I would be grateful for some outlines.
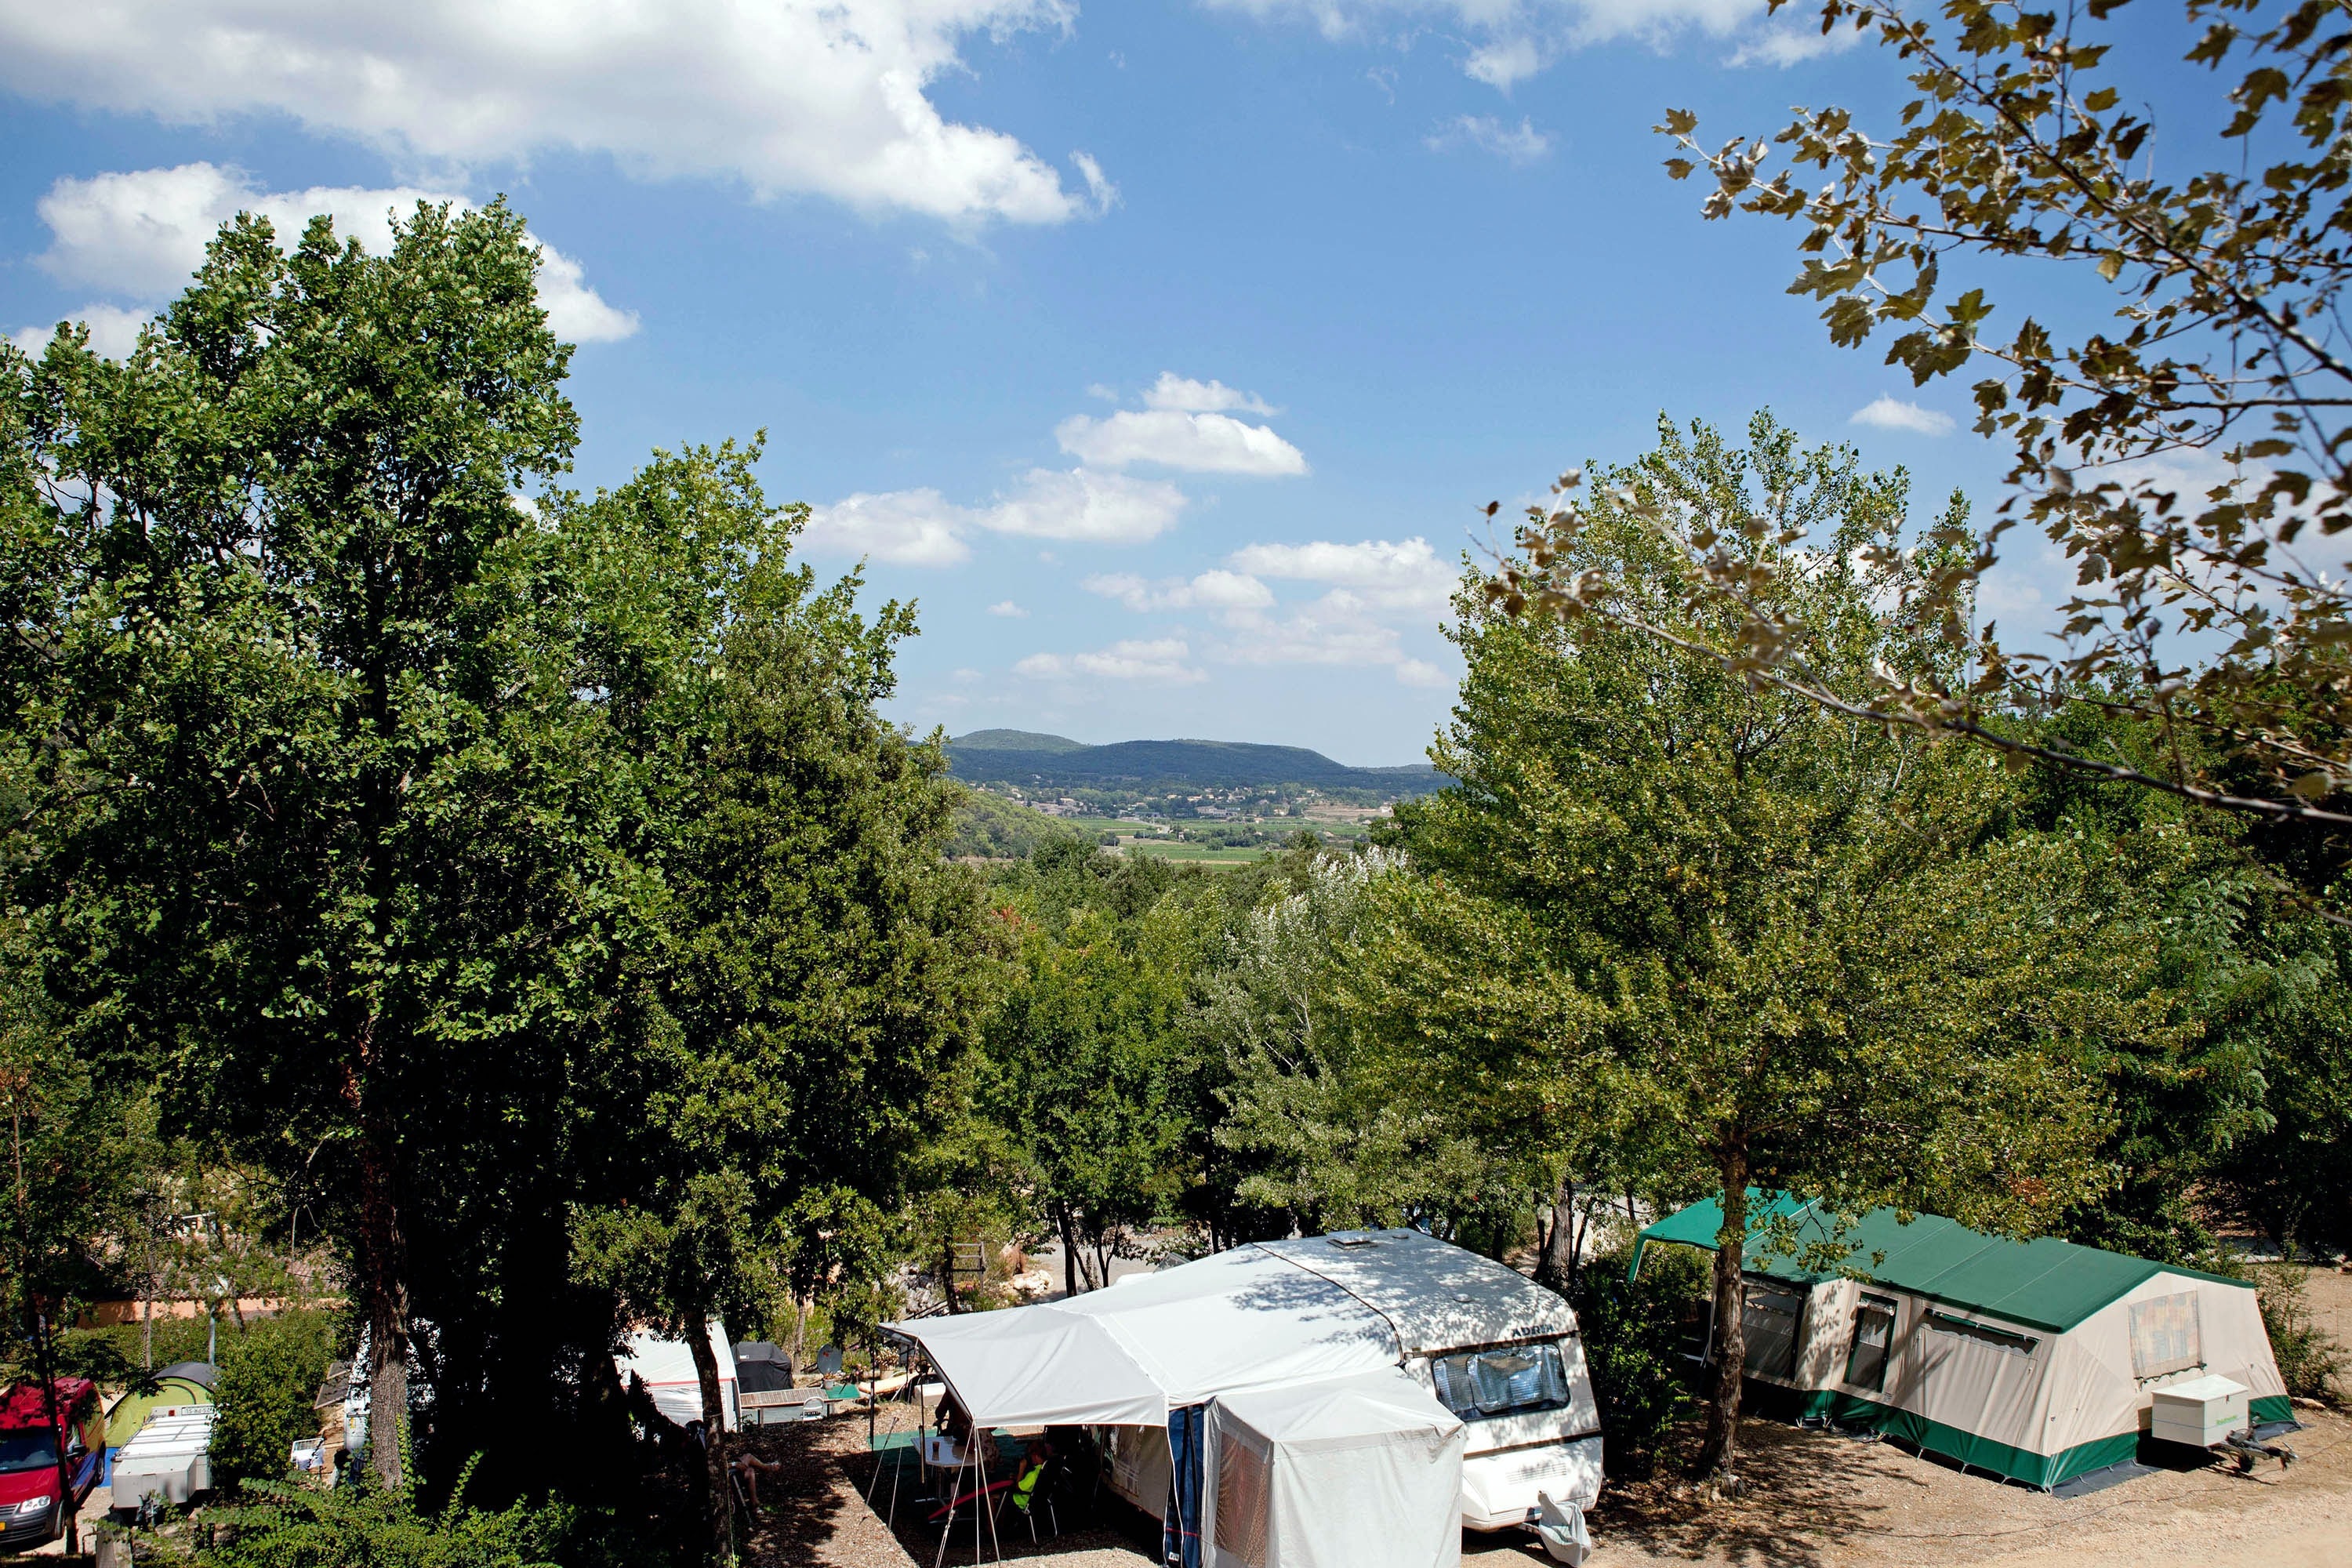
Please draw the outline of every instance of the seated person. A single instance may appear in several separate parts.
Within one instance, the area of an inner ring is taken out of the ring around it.
[[[763,1459],[747,1450],[739,1450],[730,1461],[730,1467],[743,1486],[751,1510],[756,1512],[760,1510],[759,1483],[761,1477],[772,1477],[780,1473],[783,1468],[781,1463]]]

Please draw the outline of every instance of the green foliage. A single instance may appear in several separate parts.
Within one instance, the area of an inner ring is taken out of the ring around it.
[[[1071,836],[1072,830],[1052,817],[982,788],[963,791],[951,816],[952,829],[944,849],[950,857],[1002,859],[1024,859],[1050,837]]]
[[[1832,341],[1856,346],[1883,326],[1894,335],[1885,357],[1922,384],[1969,370],[1979,432],[2012,445],[2011,495],[1988,540],[1938,528],[1928,540],[1956,557],[1906,584],[1906,595],[1969,661],[1965,678],[1932,661],[1893,662],[1875,690],[1822,694],[1864,710],[2199,802],[2331,832],[2339,850],[2352,824],[2352,598],[2336,538],[2352,517],[2343,408],[2352,365],[2323,328],[2341,309],[2347,29],[2341,6],[2317,0],[2260,7],[2232,0],[2184,0],[2187,70],[2135,81],[2154,62],[2147,49],[2116,47],[2162,34],[2143,10],[2115,2],[2044,11],[1989,0],[1949,0],[1935,20],[1869,0],[1824,0],[1820,24],[1870,35],[1916,95],[1877,132],[1843,106],[1801,110],[1771,138],[1700,145],[1695,114],[1671,110],[1660,130],[1688,153],[1666,163],[1674,178],[1708,174],[1707,218],[1741,211],[1804,225],[1793,292],[1820,300]],[[2002,529],[2023,520],[2081,564],[2058,654],[2009,647],[1970,605]],[[2100,688],[2104,700],[2188,743],[2152,759],[2040,744],[2002,721]],[[2114,300],[2115,325],[2087,332],[2000,314],[1986,292],[2010,272],[2057,267]],[[1719,624],[1710,647],[1793,688],[1818,689],[1781,626],[1761,617]],[[2181,106],[2183,121],[2223,125],[2212,165],[2176,142],[2163,179],[2156,174],[2153,102]],[[1718,604],[1745,602],[1741,562],[1685,533],[1694,584]],[[1524,584],[1538,599],[1567,584]],[[1790,166],[1767,173],[1773,145]]]
[[[1690,1363],[1685,1360],[1693,1319],[1704,1323],[1708,1285],[1706,1263],[1691,1249],[1677,1247],[1647,1248],[1639,1277],[1627,1279],[1630,1253],[1624,1248],[1602,1251],[1585,1267],[1571,1295],[1607,1448],[1608,1470],[1612,1477],[1642,1477],[1651,1473],[1673,1431],[1696,1406],[1688,1386]]]
[[[285,1478],[290,1467],[289,1451],[293,1442],[319,1435],[312,1401],[330,1358],[333,1321],[322,1313],[301,1311],[260,1320],[227,1338],[221,1348],[212,1456],[215,1483],[226,1489],[245,1481],[275,1481]]]
[[[1231,962],[1209,978],[1196,1026],[1224,1058],[1233,1081],[1223,1092],[1228,1112],[1214,1134],[1244,1173],[1235,1195],[1309,1234],[1354,1226],[1412,1224],[1497,1256],[1521,1238],[1533,1185],[1516,1167],[1521,1143],[1497,1132],[1502,1124],[1523,1120],[1524,1108],[1489,1108],[1449,1081],[1433,1081],[1424,1064],[1381,1030],[1392,1014],[1366,1000],[1396,954],[1377,945],[1392,930],[1379,884],[1400,874],[1402,858],[1392,852],[1325,856],[1307,849],[1297,882],[1251,910],[1229,948]],[[1425,979],[1437,955],[1417,950],[1404,984]]]
[[[363,1483],[320,1489],[278,1481],[250,1481],[245,1489],[246,1503],[223,1510],[214,1542],[194,1553],[196,1568],[555,1568],[558,1550],[578,1523],[572,1510],[559,1505],[533,1509],[520,1504],[495,1512],[468,1508],[462,1503],[470,1465],[444,1506],[435,1514],[421,1510],[411,1489],[387,1490]]]
[[[2340,1405],[2347,1396],[2341,1380],[2347,1370],[2347,1352],[2315,1323],[2308,1307],[2305,1271],[2290,1262],[2257,1267],[2255,1279],[2262,1319],[2286,1391],[2292,1396]]]
[[[1425,943],[1471,952],[1528,996],[1501,1027],[1431,1035],[1458,1067],[1457,1093],[1640,1127],[1661,1186],[1697,1180],[1731,1194],[1730,1227],[1750,1180],[1858,1208],[1892,1201],[2030,1235],[2106,1184],[2097,1155],[2105,1113],[2089,1047],[2165,1027],[2132,979],[2150,967],[2137,921],[2090,897],[2080,847],[2061,836],[2003,836],[2006,778],[1990,758],[1831,712],[1809,698],[1749,679],[1702,649],[1729,611],[1684,597],[1681,559],[1647,519],[1669,510],[1742,558],[1776,564],[1755,607],[1804,629],[1801,654],[1817,682],[1858,691],[1884,661],[1933,656],[1935,628],[1880,608],[1908,497],[1902,477],[1863,473],[1849,448],[1801,449],[1793,434],[1759,414],[1742,449],[1701,424],[1684,433],[1663,422],[1654,453],[1600,477],[1597,500],[1551,569],[1608,579],[1621,610],[1688,635],[1661,639],[1615,616],[1522,621],[1472,584],[1457,633],[1469,669],[1437,763],[1459,784],[1400,808],[1397,835],[1419,870],[1444,882],[1424,905],[1489,939]],[[1720,1315],[1737,1318],[1738,1274],[1719,1263]],[[1717,1405],[1707,1463],[1725,1458],[1729,1410]]]

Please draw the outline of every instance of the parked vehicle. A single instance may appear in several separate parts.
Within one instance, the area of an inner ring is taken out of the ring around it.
[[[105,1454],[105,1418],[95,1385],[84,1378],[59,1378],[54,1384],[56,1424],[52,1425],[50,1390],[37,1382],[19,1382],[0,1397],[0,1551],[25,1552],[55,1539],[99,1479]],[[58,1455],[60,1429],[65,1446],[67,1489],[61,1499]]]

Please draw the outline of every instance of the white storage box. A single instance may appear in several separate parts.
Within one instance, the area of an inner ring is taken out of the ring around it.
[[[152,1494],[172,1504],[185,1504],[194,1496],[212,1489],[209,1453],[215,1406],[205,1405],[158,1408],[115,1457],[111,1476],[111,1494],[115,1507],[131,1510]]]
[[[2248,1388],[2221,1375],[2210,1375],[2153,1391],[2148,1435],[2159,1439],[2206,1448],[2220,1446],[2233,1433],[2251,1431]]]

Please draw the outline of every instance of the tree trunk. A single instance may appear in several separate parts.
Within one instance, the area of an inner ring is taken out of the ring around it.
[[[955,1284],[955,1244],[951,1237],[942,1242],[941,1262],[942,1266],[941,1279],[947,1311],[951,1315],[963,1310]]]
[[[1076,1228],[1067,1205],[1057,1202],[1054,1206],[1065,1258],[1066,1296],[1073,1298],[1079,1293],[1078,1248]]]
[[[683,1324],[698,1375],[705,1431],[705,1452],[710,1499],[711,1562],[720,1565],[733,1563],[732,1490],[728,1471],[726,1412],[708,1317],[697,1309],[686,1314]]]
[[[1572,1218],[1576,1192],[1571,1173],[1564,1167],[1557,1181],[1534,1276],[1536,1282],[1565,1297],[1573,1289],[1576,1266],[1577,1237]]]
[[[359,1155],[362,1297],[371,1331],[368,1450],[378,1483],[385,1491],[398,1491],[404,1481],[402,1449],[409,1406],[408,1365],[408,1311],[403,1241],[394,1185],[392,1134],[385,1118],[372,1111],[365,1115]]]
[[[72,1491],[72,1475],[68,1451],[70,1411],[60,1411],[58,1399],[58,1382],[51,1351],[47,1312],[36,1307],[34,1318],[37,1370],[44,1384],[44,1404],[50,1430],[60,1513],[59,1529],[64,1552],[68,1557],[79,1556],[78,1513]]]
[[[151,1221],[146,1245],[145,1270],[142,1282],[142,1370],[153,1370],[153,1317],[157,1287],[157,1279],[154,1263],[154,1242]]]
[[[1718,1167],[1722,1181],[1722,1225],[1717,1234],[1714,1275],[1716,1380],[1708,1408],[1706,1436],[1696,1469],[1701,1477],[1729,1478],[1734,1471],[1745,1360],[1743,1263],[1747,1225],[1747,1152],[1743,1142],[1733,1142],[1718,1152]]]

